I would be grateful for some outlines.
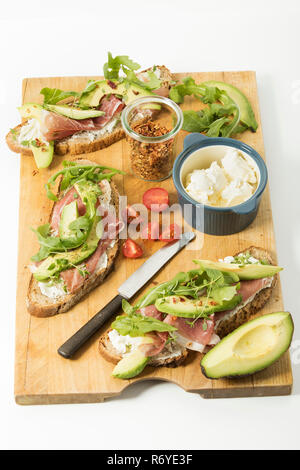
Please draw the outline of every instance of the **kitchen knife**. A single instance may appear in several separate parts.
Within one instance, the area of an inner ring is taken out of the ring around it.
[[[118,289],[119,294],[114,297],[107,305],[94,316],[58,349],[58,353],[65,358],[71,358],[80,347],[87,341],[103,326],[105,322],[121,309],[123,299],[129,300],[176,254],[196,237],[193,232],[185,232],[178,241],[164,246],[143,263]]]

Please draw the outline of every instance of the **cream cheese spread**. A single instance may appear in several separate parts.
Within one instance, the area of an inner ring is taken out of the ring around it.
[[[144,338],[142,337],[132,337],[129,335],[122,336],[115,330],[111,330],[108,334],[110,340],[113,346],[117,353],[123,355],[127,353],[137,349],[140,344],[142,344]]]
[[[20,144],[22,144],[22,142],[28,142],[37,139],[41,140],[41,141],[47,145],[49,145],[50,144],[46,141],[45,141],[43,136],[41,132],[41,128],[40,124],[38,120],[34,118],[27,120],[27,123],[20,127],[20,131],[17,136],[18,142]]]
[[[92,142],[96,140],[104,135],[113,131],[119,121],[119,117],[115,117],[104,126],[101,129],[88,131],[84,131],[78,132],[67,138],[68,140],[85,139],[86,139]]]

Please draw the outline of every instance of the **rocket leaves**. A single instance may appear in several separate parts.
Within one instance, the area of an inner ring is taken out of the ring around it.
[[[152,331],[165,332],[171,332],[176,331],[175,327],[169,324],[163,322],[155,318],[148,316],[144,316],[137,313],[133,313],[129,315],[124,315],[118,316],[112,324],[111,328],[116,330],[120,334],[123,336],[129,335],[132,337],[144,336],[147,332],[148,333]]]

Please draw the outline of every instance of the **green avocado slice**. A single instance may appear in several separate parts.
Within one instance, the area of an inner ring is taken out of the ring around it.
[[[203,296],[196,299],[190,299],[184,296],[173,296],[158,298],[155,303],[155,307],[161,312],[184,318],[197,318],[200,314],[204,316],[209,315],[215,312],[229,310],[233,308],[241,302],[242,298],[240,295],[236,295],[230,300],[223,300],[222,302],[218,302],[211,298]]]
[[[256,264],[248,264],[242,265],[231,263],[216,262],[208,260],[194,260],[195,263],[200,265],[204,269],[212,269],[217,270],[223,272],[234,273],[238,276],[240,280],[246,280],[261,279],[267,277],[272,277],[284,268],[272,265]]]
[[[29,143],[29,147],[33,154],[38,169],[47,168],[51,163],[53,158],[54,150],[54,142],[49,142],[43,141],[39,139],[34,139]],[[19,111],[22,118],[27,120],[30,119],[35,119],[41,123],[43,108],[42,106],[37,104],[31,103],[27,103],[18,108]]]
[[[33,275],[37,280],[43,282],[58,274],[62,271],[78,265],[94,253],[97,248],[99,240],[103,232],[103,228],[99,229],[98,224],[102,224],[100,216],[95,216],[91,230],[85,243],[78,248],[68,251],[54,254],[42,261],[37,270]]]
[[[118,363],[115,367],[112,373],[113,377],[124,379],[129,379],[134,377],[141,373],[147,364],[150,359],[144,355],[138,348],[130,353],[126,354]]]
[[[81,109],[72,107],[65,105],[45,105],[46,109],[48,110],[72,119],[79,120],[87,119],[92,118],[99,117],[105,114],[103,111],[92,109]]]
[[[69,227],[71,223],[77,219],[79,215],[78,210],[77,201],[75,200],[65,206],[62,211],[60,220],[59,225],[59,235],[62,241],[70,240],[68,238],[72,237],[73,233],[71,229]]]
[[[116,80],[103,80],[95,82],[96,87],[89,92],[83,92],[82,96],[80,100],[80,105],[82,106],[97,107],[103,97],[103,96],[113,94],[122,96],[124,101],[127,105],[133,101],[140,97],[152,95],[155,96],[152,92],[134,84],[120,83]],[[150,106],[155,109],[160,109],[160,106],[154,103]]]
[[[212,87],[216,87],[222,90],[226,91],[230,98],[239,106],[240,110],[240,121],[248,127],[255,132],[258,126],[252,107],[246,96],[237,88],[233,85],[218,81],[212,80],[203,83],[203,85]]]
[[[29,143],[29,148],[32,150],[35,161],[38,169],[47,168],[51,163],[53,158],[54,150],[54,142],[50,142],[48,143],[39,141],[37,146],[36,144],[37,140],[33,140],[33,141]]]
[[[276,312],[259,317],[241,326],[224,338],[204,356],[201,362],[201,368],[204,375],[209,378],[216,379],[223,377],[237,377],[252,374],[269,366],[279,359],[289,347],[292,339],[294,327],[291,315],[287,312]]]

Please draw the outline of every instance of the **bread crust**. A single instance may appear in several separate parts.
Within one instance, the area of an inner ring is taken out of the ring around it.
[[[32,315],[38,317],[47,317],[68,311],[71,308],[76,304],[87,294],[102,283],[106,277],[112,270],[119,250],[120,242],[118,238],[114,246],[107,250],[108,263],[106,268],[94,273],[86,279],[81,287],[75,292],[71,294],[68,294],[54,301],[48,297],[42,294],[38,285],[38,281],[32,275],[30,279],[26,301],[28,312]],[[119,194],[115,184],[111,181],[112,197],[112,202],[116,209],[117,214],[119,210]],[[49,219],[51,221],[51,214]]]
[[[277,281],[278,275],[276,274],[273,278],[271,286],[263,289],[255,295],[254,299],[248,304],[239,310],[238,310],[236,314],[228,318],[224,317],[217,326],[215,333],[222,338],[243,324],[250,320],[251,316],[253,315],[265,305],[270,298]],[[258,259],[266,261],[270,264],[274,264],[273,260],[269,252],[262,248],[252,246],[241,252],[240,252],[233,256],[248,252],[254,257]]]

